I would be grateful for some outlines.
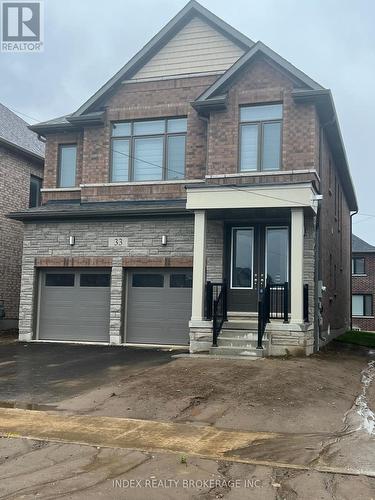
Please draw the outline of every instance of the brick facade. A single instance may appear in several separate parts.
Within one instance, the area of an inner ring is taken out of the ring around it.
[[[21,222],[8,219],[5,215],[11,212],[29,208],[30,175],[43,178],[43,170],[40,161],[33,160],[13,150],[0,146],[0,266],[0,302],[4,302],[6,324],[16,324],[18,316],[21,271],[23,227]]]
[[[366,331],[375,331],[375,319],[374,315],[375,309],[375,253],[353,253],[353,257],[363,257],[365,261],[365,275],[352,275],[352,294],[368,294],[372,295],[372,314],[368,317],[353,316],[352,321],[353,328],[359,328]]]
[[[322,343],[342,332],[349,326],[350,225],[349,209],[337,169],[314,104],[295,102],[291,92],[301,85],[266,58],[257,58],[232,81],[228,93],[227,110],[211,111],[209,120],[200,117],[191,104],[215,80],[214,76],[132,83],[123,83],[100,105],[105,111],[105,123],[66,133],[54,133],[47,136],[46,169],[44,201],[77,200],[83,203],[113,201],[186,199],[185,184],[192,183],[247,185],[310,183],[323,196],[317,216],[309,206],[304,215],[303,281],[309,285],[309,324],[270,329],[270,354],[280,355],[289,352],[311,354],[318,334]],[[117,343],[121,340],[124,281],[122,269],[135,266],[160,267],[192,265],[194,221],[192,213],[177,219],[171,216],[128,220],[54,223],[43,222],[26,225],[24,248],[20,332],[22,340],[31,340],[35,334],[34,315],[36,297],[37,267],[53,265],[70,266],[91,266],[104,261],[112,267],[110,330],[111,342]],[[187,116],[188,122],[186,149],[186,179],[182,182],[110,183],[110,134],[112,121]],[[239,109],[241,105],[280,102],[283,106],[281,172],[239,174]],[[210,217],[207,230],[206,278],[214,281],[223,279],[224,245],[224,221],[218,217]],[[59,145],[77,142],[77,185],[75,190],[56,190]],[[209,343],[208,328],[191,330],[193,350],[206,350]],[[108,248],[108,238],[125,234],[128,241],[127,248]],[[318,279],[327,288],[319,304],[315,303]],[[164,233],[169,240],[166,246],[160,245],[161,237]],[[75,236],[76,242],[72,248],[68,242],[70,234]],[[267,218],[266,209],[259,217],[259,223]],[[317,308],[321,311],[322,320],[318,326]]]

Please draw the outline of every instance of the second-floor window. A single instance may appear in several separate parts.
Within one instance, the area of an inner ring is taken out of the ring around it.
[[[365,274],[365,261],[364,257],[353,257],[352,260],[352,274],[355,275],[361,275]]]
[[[29,206],[30,208],[39,206],[41,203],[41,195],[42,179],[38,177],[31,175],[30,180],[29,202]]]
[[[281,143],[282,121],[282,104],[271,104],[268,105],[244,106],[240,108],[240,161],[239,167],[240,171],[266,171],[279,170],[281,163]]]
[[[77,151],[77,144],[64,144],[59,146],[59,162],[58,183],[58,187],[74,187],[76,184],[76,173]]]
[[[176,180],[185,178],[185,153],[187,122],[187,118],[175,118],[171,119],[112,123],[111,177],[111,182],[144,181],[167,180]]]

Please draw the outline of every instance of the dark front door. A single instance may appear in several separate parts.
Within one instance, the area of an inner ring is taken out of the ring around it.
[[[265,286],[268,280],[272,283],[283,283],[289,280],[289,231],[287,226],[274,226],[262,224],[242,225],[228,225],[226,236],[226,273],[228,284],[228,311],[257,312],[259,290]]]

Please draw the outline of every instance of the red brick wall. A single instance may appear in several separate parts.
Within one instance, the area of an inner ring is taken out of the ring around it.
[[[338,171],[333,159],[330,148],[325,135],[323,135],[321,151],[321,190],[323,197],[321,204],[320,223],[320,274],[323,284],[327,287],[327,291],[323,293],[323,306],[324,314],[323,331],[344,329],[349,327],[350,321],[350,275],[351,271],[350,252],[351,239],[350,230],[350,213],[341,182],[338,175]]]
[[[239,105],[273,102],[283,102],[282,168],[286,170],[316,168],[316,114],[313,104],[296,104],[291,96],[291,92],[295,87],[290,79],[280,70],[276,69],[263,59],[258,59],[249,66],[247,70],[240,74],[237,80],[229,89],[228,108],[226,112],[211,113],[209,132],[208,174],[229,173],[234,173],[238,171],[239,159]]]
[[[21,222],[11,220],[5,217],[8,213],[28,208],[29,204],[30,174],[43,178],[43,170],[38,162],[26,158],[0,146],[0,264],[0,301],[4,302],[6,319],[18,319],[18,314],[21,272],[23,226]]]
[[[291,92],[296,86],[287,75],[263,59],[259,59],[251,64],[248,69],[241,74],[229,90],[228,111],[212,113],[208,127],[189,103],[197,97],[215,80],[215,76],[137,83],[127,83],[119,86],[115,93],[103,104],[106,110],[106,121],[104,126],[86,128],[83,134],[54,134],[48,137],[48,144],[46,156],[46,188],[56,186],[56,172],[58,157],[58,144],[77,141],[79,146],[78,157],[77,184],[93,184],[108,183],[110,179],[110,121],[187,115],[188,119],[188,127],[186,151],[186,179],[204,179],[207,161],[207,174],[234,173],[238,171],[238,149],[239,105],[263,102],[283,102],[283,130],[282,169],[287,170],[296,170],[317,167],[317,120],[314,107],[310,104],[296,104],[292,98]],[[186,196],[184,189],[177,184],[162,187],[157,184],[146,186],[106,186],[84,187],[81,194],[83,201],[98,201],[140,199],[180,198]],[[43,200],[77,198],[79,193],[46,193]],[[266,182],[278,181],[267,177]]]
[[[353,253],[353,256],[364,257],[365,261],[365,275],[357,276],[353,274],[352,281],[352,294],[358,293],[359,294],[373,294],[373,305],[372,310],[373,316],[375,311],[375,253],[367,253],[363,254],[357,253]],[[352,317],[353,327],[360,327],[362,330],[375,331],[375,318],[374,317],[368,318]]]

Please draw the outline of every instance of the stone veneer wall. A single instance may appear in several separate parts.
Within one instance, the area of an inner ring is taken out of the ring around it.
[[[121,343],[123,326],[122,321],[124,306],[123,302],[125,281],[123,277],[124,258],[132,259],[144,267],[164,260],[167,267],[169,258],[179,258],[182,263],[192,261],[193,249],[194,220],[192,216],[172,217],[159,218],[129,219],[125,221],[66,222],[62,223],[51,222],[25,224],[25,229],[22,274],[22,288],[20,310],[20,340],[32,340],[35,335],[35,326],[37,303],[36,263],[44,267],[49,260],[59,267],[66,265],[78,265],[82,267],[89,265],[105,266],[112,265],[112,271],[110,311],[110,342]],[[222,224],[208,220],[207,235],[207,246],[208,276],[212,279],[220,279],[222,248]],[[126,247],[108,247],[108,237],[125,236],[128,243]],[[168,242],[166,246],[161,245],[161,235],[167,235]],[[75,245],[71,247],[68,240],[70,235],[75,236]]]

